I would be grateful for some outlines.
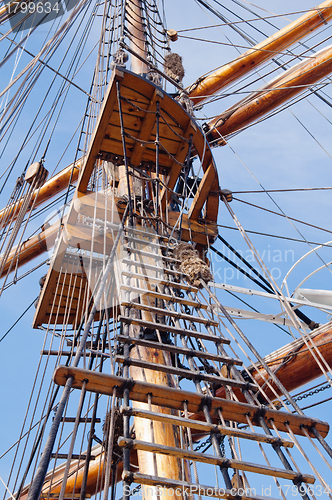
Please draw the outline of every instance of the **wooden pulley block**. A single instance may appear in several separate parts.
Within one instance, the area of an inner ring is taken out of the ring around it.
[[[169,29],[168,31],[167,29],[167,34],[169,39],[174,42],[178,40],[178,35],[177,31],[173,29]]]
[[[41,162],[33,162],[29,167],[25,175],[25,181],[31,184],[35,181],[36,185],[36,187],[42,186],[46,180],[48,175],[48,171],[46,170]]]

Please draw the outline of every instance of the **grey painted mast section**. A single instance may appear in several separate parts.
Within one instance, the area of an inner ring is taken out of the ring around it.
[[[29,490],[27,500],[38,500],[40,496],[49,465],[53,448],[63,413],[65,407],[69,396],[73,381],[73,377],[69,377],[66,383],[52,424],[37,470],[36,474]],[[77,367],[83,352],[98,305],[105,290],[105,286],[110,275],[114,259],[128,213],[128,206],[127,204],[122,220],[121,224],[111,252],[106,265],[105,270],[99,282],[96,287],[96,293],[93,305],[84,329],[81,340],[79,345],[73,362],[71,367]]]

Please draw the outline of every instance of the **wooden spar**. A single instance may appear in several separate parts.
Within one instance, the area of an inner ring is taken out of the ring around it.
[[[8,271],[12,272],[23,265],[45,252],[49,251],[54,245],[59,228],[59,222],[57,222],[52,225],[44,229],[39,233],[19,245],[14,247],[9,254],[8,258],[0,276],[3,277]]]
[[[210,142],[217,141],[241,129],[271,111],[298,94],[306,90],[313,84],[330,74],[332,70],[332,46],[318,52],[314,58],[299,63],[252,94],[227,110],[223,113],[209,122],[210,131],[209,136]]]
[[[277,32],[273,35],[244,53],[229,63],[224,65],[213,73],[205,77],[194,84],[187,90],[191,99],[196,104],[233,82],[264,62],[271,59],[288,47],[318,28],[331,19],[332,15],[332,0],[327,0],[307,13]]]
[[[83,157],[75,162],[75,164],[71,164],[44,183],[42,187],[36,190],[31,200],[29,208],[30,208],[34,202],[34,209],[43,203],[67,188],[70,181],[73,183],[77,181],[81,166],[83,162]],[[0,213],[0,224],[2,228],[11,221],[16,219],[22,204],[24,200],[20,200],[12,205],[1,210]]]
[[[270,368],[288,392],[296,390],[305,384],[309,383],[323,374],[309,349],[301,339],[297,340],[287,345],[265,358],[265,360]],[[314,335],[315,331],[311,335],[313,342],[327,363],[332,366],[332,328],[324,329],[325,330]],[[249,367],[252,377],[263,389],[269,399],[275,399],[275,394],[266,383],[268,377],[263,367],[258,364],[258,371],[253,367]],[[222,387],[216,390],[216,396],[220,397],[224,397],[226,390]],[[241,401],[245,401],[241,392],[235,388],[234,390]],[[281,394],[275,385],[269,381],[273,387],[277,394]]]
[[[322,361],[312,348],[313,354],[308,348],[302,340],[298,339],[295,343],[293,342],[286,346],[281,350],[275,352],[266,359],[268,365],[288,391],[292,391],[313,380],[322,375],[322,371],[314,358],[313,353],[315,354],[319,361]],[[327,363],[332,366],[332,328],[330,328],[318,334],[312,340]],[[254,368],[250,369],[253,378],[262,386],[266,377],[266,371],[260,366],[258,366],[259,372]],[[269,387],[264,386],[264,390],[270,399],[275,397]],[[277,393],[279,392],[276,387],[272,384]]]
[[[99,480],[104,476],[105,470],[105,452],[98,452],[94,459],[90,461],[88,477],[86,487],[86,495],[93,495],[97,493],[96,489],[96,485],[99,484],[99,491],[102,490],[103,485],[103,481]],[[60,494],[65,463],[63,463],[56,467],[54,471],[52,469],[45,479],[40,499],[48,498],[49,496],[54,497]],[[65,495],[79,494],[81,490],[84,473],[84,460],[79,465],[77,460],[73,460],[70,469],[66,483]],[[132,471],[138,471],[137,462],[137,452],[131,454],[130,460]],[[116,480],[120,482],[123,468],[122,460],[117,465]],[[27,485],[21,493],[20,500],[26,500],[29,492],[30,485]],[[92,453],[94,453],[94,449],[92,449]]]
[[[0,17],[1,21],[3,21],[10,18],[18,12],[20,12],[21,8],[21,4],[25,4],[24,0],[14,0],[4,4],[0,9]]]

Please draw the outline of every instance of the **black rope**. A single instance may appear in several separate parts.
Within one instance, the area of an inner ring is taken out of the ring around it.
[[[36,297],[32,302],[19,317],[14,323],[1,338],[0,341],[1,342],[10,332],[16,325],[26,313],[34,304],[38,297]]]
[[[218,234],[218,239],[220,239],[243,263],[261,279],[263,283],[261,283],[254,278],[248,273],[242,269],[229,259],[211,245],[211,249],[229,263],[235,267],[243,274],[248,277],[259,286],[263,289],[269,293],[275,293],[274,290],[268,281],[243,257],[227,242]],[[315,329],[318,325],[301,311],[297,309],[293,309],[296,316],[302,321],[311,329]],[[290,302],[290,307],[295,307]],[[280,294],[277,292],[278,296]]]
[[[244,264],[258,277],[262,280],[269,289],[271,291],[272,288],[270,284],[253,266],[240,254],[225,240],[222,236],[218,235],[218,239],[224,243]]]
[[[224,259],[224,260],[230,264],[245,276],[252,280],[254,282],[268,293],[271,293],[271,288],[272,287],[268,288],[261,283],[248,273],[242,268],[241,268],[235,263],[214,247],[212,245],[210,248],[218,255]]]

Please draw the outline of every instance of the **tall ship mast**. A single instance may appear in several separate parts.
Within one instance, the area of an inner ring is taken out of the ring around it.
[[[263,130],[265,121],[307,95],[332,108],[327,89],[332,71],[332,48],[327,43],[332,1],[327,0],[315,8],[294,10],[281,29],[274,25],[275,13],[257,14],[255,6],[236,0],[231,20],[223,13],[224,3],[199,0],[195,5],[212,15],[215,22],[204,29],[229,27],[243,42],[237,42],[238,56],[208,72],[185,84],[185,64],[175,48],[189,30],[168,28],[164,2],[139,0],[92,2],[25,2],[14,0],[0,8],[6,46],[2,66],[16,58],[12,73],[1,94],[1,129],[4,159],[14,156],[3,170],[3,192],[9,194],[1,212],[1,299],[24,278],[44,266],[46,273],[40,278],[38,296],[0,339],[6,343],[14,326],[34,306],[32,328],[45,336],[38,342],[40,354],[19,436],[0,455],[7,474],[0,473],[5,500],[84,500],[91,497],[120,500],[140,495],[146,500],[188,500],[205,497],[245,500],[332,498],[332,456],[328,415],[304,409],[299,401],[331,387],[332,325],[328,320],[332,307],[329,250],[332,242],[310,241],[294,224],[311,225],[285,214],[269,190],[259,183],[259,190],[274,204],[265,210],[283,217],[294,226],[301,241],[310,246],[307,254],[292,263],[282,281],[271,263],[284,260],[280,249],[261,252],[237,215],[236,201],[254,207],[227,185],[221,156],[232,150],[254,182],[256,178],[231,145],[254,125]],[[95,48],[97,59],[90,87],[76,77]],[[76,101],[70,97],[74,87],[84,101],[82,117],[73,131],[70,113],[77,114]],[[238,251],[226,236],[230,223],[248,252]],[[23,106],[35,89],[46,86],[46,92],[32,99],[32,116],[26,117]],[[231,282],[215,265],[221,259],[233,273]],[[272,34],[263,38],[256,21],[276,28]],[[12,192],[7,186],[17,164],[21,169]],[[282,332],[283,341],[267,340],[268,330]],[[46,35],[39,49],[32,41],[33,32]],[[39,229],[34,228],[35,217],[44,213],[48,215]],[[253,324],[260,323],[254,333],[264,332],[265,341],[253,339]],[[227,96],[232,98],[226,107],[216,110]],[[311,284],[324,272],[319,289]],[[92,39],[97,26],[100,33],[94,48]],[[67,100],[71,105],[69,115],[63,115]],[[324,232],[323,221],[311,228]],[[246,9],[247,19],[241,17],[238,9]],[[260,41],[255,40],[251,31],[260,32]],[[190,18],[190,11],[182,6],[182,14]],[[19,147],[13,133],[24,139]],[[58,166],[49,164],[58,154]],[[25,387],[24,372],[18,384]],[[313,407],[325,404],[322,397]]]

